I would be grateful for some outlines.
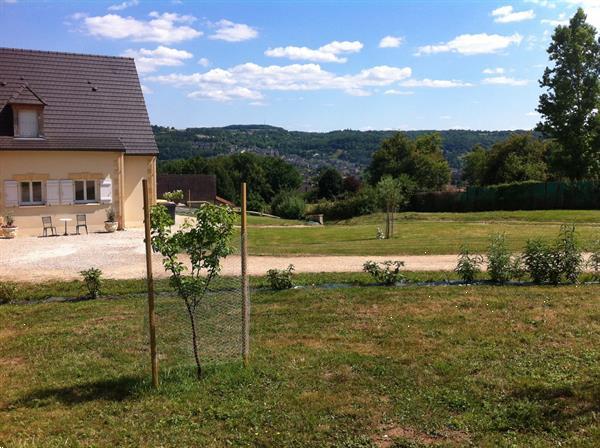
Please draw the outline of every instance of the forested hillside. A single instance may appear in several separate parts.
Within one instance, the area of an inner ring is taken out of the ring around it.
[[[372,153],[378,149],[383,140],[392,136],[397,131],[370,131],[342,130],[322,133],[312,132],[288,131],[282,128],[265,125],[232,125],[232,126],[209,128],[190,128],[183,130],[158,126],[153,127],[162,160],[194,157],[201,155],[206,157],[250,151],[261,154],[278,155],[296,166],[305,174],[313,173],[323,166],[332,166],[347,174],[358,174],[370,163]],[[477,144],[487,148],[514,133],[524,131],[491,131],[448,130],[440,132],[444,153],[452,168],[456,170],[460,167],[460,156],[469,151]],[[432,131],[406,131],[407,135],[412,138]]]

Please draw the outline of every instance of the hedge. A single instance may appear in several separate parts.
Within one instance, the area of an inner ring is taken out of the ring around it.
[[[408,208],[413,211],[434,212],[458,212],[508,210],[576,209],[595,209],[600,208],[600,183],[592,181],[581,181],[577,182],[527,182],[506,184],[484,187],[468,187],[465,191],[417,193],[412,199]]]

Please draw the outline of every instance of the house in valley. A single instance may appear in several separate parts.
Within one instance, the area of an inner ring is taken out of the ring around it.
[[[41,230],[41,216],[51,216],[56,219],[85,213],[89,226],[101,226],[106,218],[107,209],[114,208],[120,229],[140,225],[143,220],[142,179],[148,179],[151,203],[156,201],[156,158],[158,154],[134,60],[130,58],[0,48],[0,213],[13,215],[19,229]]]

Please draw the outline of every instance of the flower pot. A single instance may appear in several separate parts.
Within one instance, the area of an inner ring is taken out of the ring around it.
[[[106,232],[111,233],[115,232],[116,231],[118,226],[118,222],[105,221],[104,223]]]
[[[3,227],[2,229],[2,233],[5,238],[7,238],[11,239],[16,237],[18,227]]]

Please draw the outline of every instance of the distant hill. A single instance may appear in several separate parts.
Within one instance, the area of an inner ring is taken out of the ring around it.
[[[233,125],[224,127],[175,129],[167,127],[152,126],[160,152],[160,159],[165,160],[194,157],[201,155],[207,157],[248,151],[263,154],[280,156],[296,166],[306,175],[311,175],[324,165],[333,166],[347,174],[359,174],[369,163],[373,152],[379,148],[382,141],[398,131],[369,131],[343,130],[327,132],[312,132],[288,131],[282,128],[266,125]],[[450,164],[455,171],[460,170],[460,157],[478,143],[487,148],[514,133],[522,133],[527,131],[496,131],[446,130],[438,131],[442,136],[444,152]],[[406,131],[409,136],[413,137],[434,131]]]

